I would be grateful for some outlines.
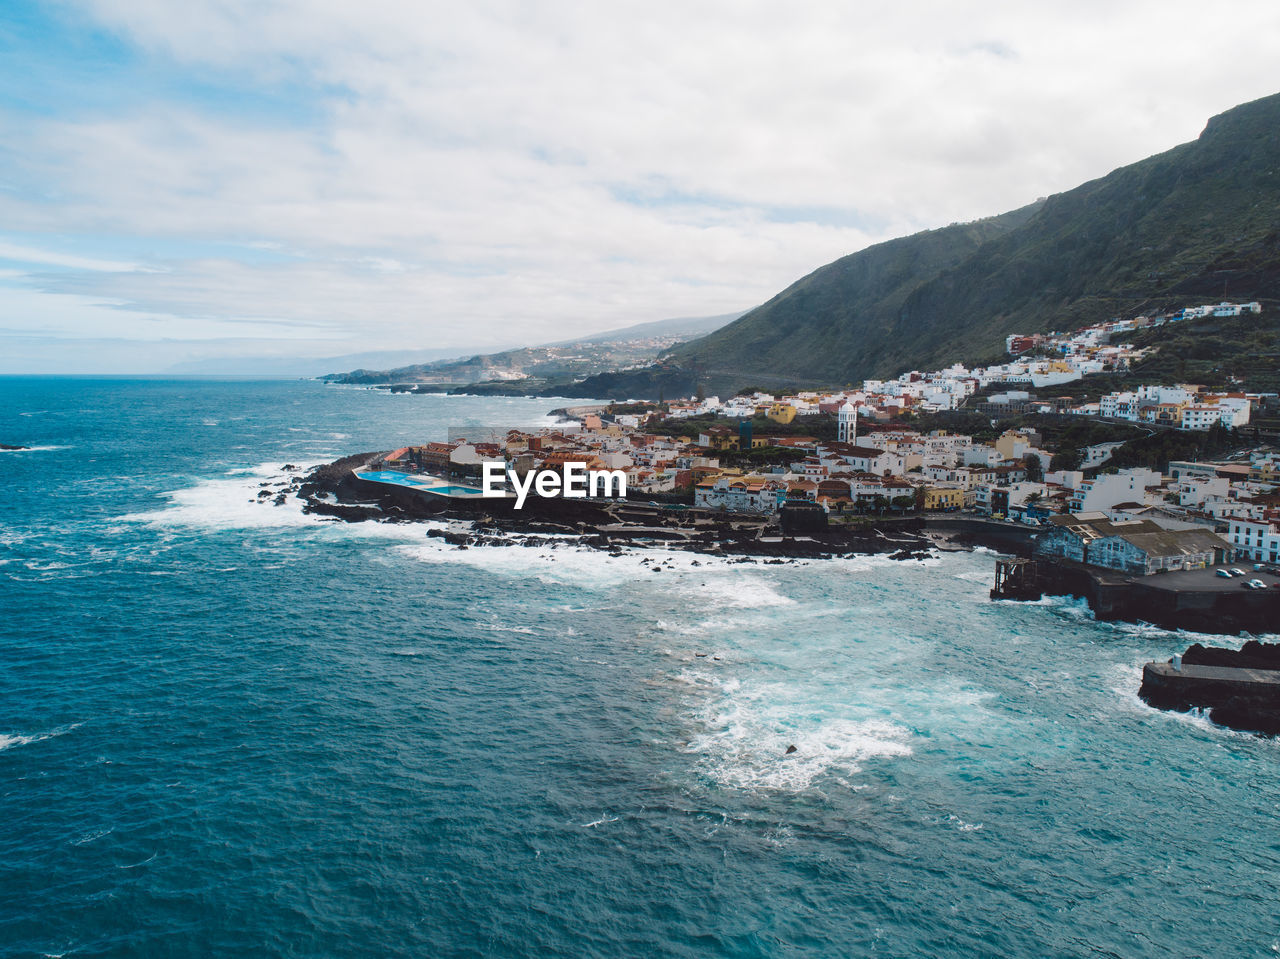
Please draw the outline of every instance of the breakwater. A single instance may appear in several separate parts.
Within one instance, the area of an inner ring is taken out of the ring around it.
[[[1144,668],[1140,697],[1150,705],[1162,709],[1185,712],[1194,709],[1208,709],[1210,721],[1235,729],[1271,735],[1280,734],[1280,644],[1266,644],[1251,640],[1240,650],[1221,649],[1194,644],[1181,656],[1164,663],[1148,663]]]

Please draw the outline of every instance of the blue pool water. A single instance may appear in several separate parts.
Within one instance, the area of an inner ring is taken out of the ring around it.
[[[435,486],[439,481],[433,478],[424,478],[391,470],[370,470],[360,474],[361,478],[368,481],[419,488]]]
[[[364,480],[408,487],[436,494],[460,496],[480,496],[484,492],[479,488],[457,485],[442,485],[439,479],[433,477],[417,476],[396,471],[382,470],[378,471],[371,470],[359,474]]]
[[[1264,957],[1280,952],[1280,746],[1144,707],[1135,694],[1144,660],[1168,657],[1196,637],[1093,621],[1077,603],[990,603],[991,556],[967,554],[908,564],[873,558],[779,566],[719,563],[663,552],[617,556],[543,547],[449,548],[420,525],[350,526],[257,499],[307,463],[445,437],[449,425],[534,421],[558,401],[400,395],[296,383],[151,382],[0,379],[0,441],[37,447],[0,456],[5,485],[0,541],[0,954],[7,956],[633,956]]]
[[[476,496],[482,495],[482,490],[472,487],[452,485],[433,487],[429,491],[431,492],[447,495],[461,496],[465,495]]]

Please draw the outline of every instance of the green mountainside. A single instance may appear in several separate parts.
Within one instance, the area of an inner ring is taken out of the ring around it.
[[[1198,139],[1042,201],[998,217],[930,231],[876,245],[822,267],[723,329],[671,349],[665,361],[708,381],[834,385],[1000,356],[1007,333],[1071,329],[1110,318],[1221,300],[1263,301],[1268,313],[1280,306],[1280,94],[1237,107],[1211,119]]]

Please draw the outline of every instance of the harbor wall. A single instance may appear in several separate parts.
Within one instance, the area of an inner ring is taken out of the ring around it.
[[[1044,595],[1067,595],[1085,599],[1097,619],[1147,623],[1169,629],[1232,635],[1243,633],[1263,634],[1280,632],[1280,589],[1245,590],[1240,580],[1233,580],[1238,589],[1180,587],[1167,576],[1134,577],[1061,559],[1041,557],[1024,565],[1018,576],[999,582],[992,592],[992,599],[1034,600]]]

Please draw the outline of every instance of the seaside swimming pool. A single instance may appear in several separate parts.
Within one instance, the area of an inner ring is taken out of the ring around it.
[[[434,487],[424,490],[427,492],[453,496],[483,496],[483,491],[477,488],[464,486],[447,485]]]
[[[445,484],[441,483],[437,477],[421,477],[395,471],[384,470],[357,473],[360,479],[392,485],[404,486],[424,492],[447,496],[483,496],[483,491],[475,487]]]

